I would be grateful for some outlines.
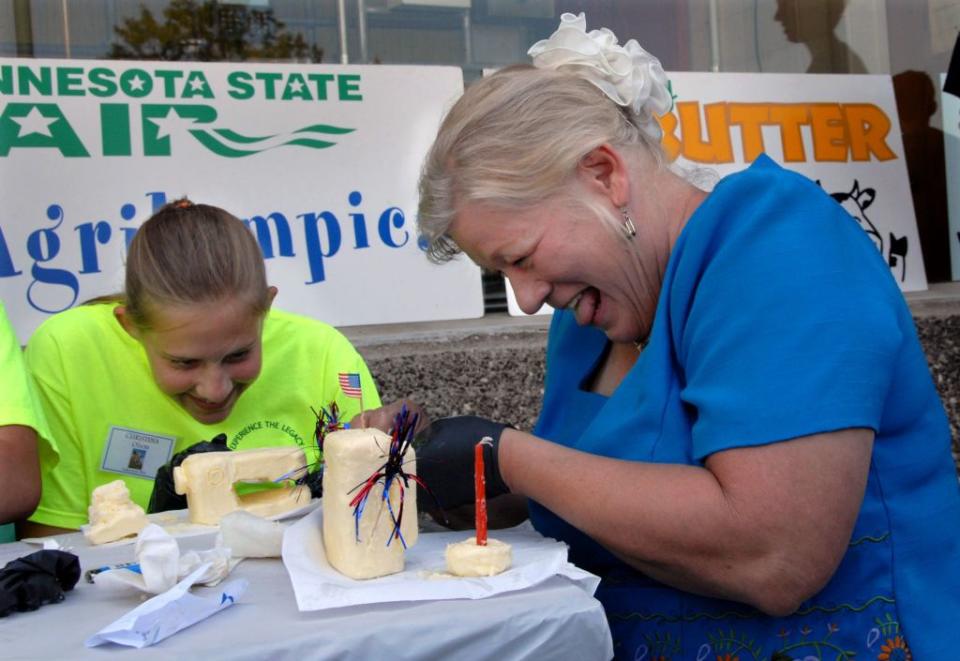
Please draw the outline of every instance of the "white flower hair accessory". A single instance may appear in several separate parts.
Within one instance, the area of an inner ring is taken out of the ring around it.
[[[616,104],[630,108],[639,117],[637,124],[645,133],[658,140],[662,137],[662,131],[654,116],[664,114],[672,108],[672,96],[668,87],[668,79],[658,59],[646,51],[633,38],[621,46],[612,31],[606,28],[587,32],[585,14],[562,13],[559,27],[549,38],[535,43],[528,51],[535,67],[574,71],[595,85]]]

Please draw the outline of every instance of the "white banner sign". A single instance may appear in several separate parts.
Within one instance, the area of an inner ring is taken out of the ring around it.
[[[697,73],[669,73],[675,100],[674,110],[662,118],[665,151],[683,167],[707,167],[722,177],[745,168],[761,153],[817,182],[854,217],[876,245],[903,291],[925,290],[927,286],[892,84],[890,76],[842,75]],[[511,287],[507,287],[510,314],[522,315]],[[539,314],[550,314],[553,309],[544,305]]]
[[[0,58],[0,295],[22,342],[49,315],[121,288],[124,252],[137,228],[161,203],[181,196],[224,207],[245,221],[262,246],[270,282],[279,288],[277,307],[313,316],[338,326],[476,317],[483,314],[480,270],[464,259],[441,268],[428,263],[418,243],[415,222],[418,171],[444,111],[462,91],[462,73],[455,67],[425,67],[41,60]]]

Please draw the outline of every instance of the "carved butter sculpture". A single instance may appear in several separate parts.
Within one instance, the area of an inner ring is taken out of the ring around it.
[[[241,496],[235,490],[236,482],[271,482],[286,475],[295,475],[306,466],[305,454],[300,448],[268,448],[223,452],[210,452],[190,455],[178,466],[174,468],[174,487],[176,492],[187,497],[190,522],[215,526],[223,516],[237,510],[245,510],[260,517],[269,517],[286,512],[306,504],[310,499],[309,490],[302,486],[289,486],[259,491]]]
[[[348,429],[327,434],[324,443],[323,506],[323,539],[327,559],[335,569],[354,579],[365,579],[401,572],[404,567],[404,541],[407,549],[417,542],[418,524],[416,486],[411,478],[404,487],[404,505],[400,529],[402,539],[390,538],[394,531],[394,521],[383,497],[384,483],[383,478],[371,489],[364,505],[358,528],[351,502],[371,476],[381,470],[389,456],[391,437],[376,429]],[[394,477],[389,493],[389,500],[394,516],[399,516],[401,477]],[[415,453],[410,447],[401,461],[403,470],[412,474],[416,473]]]
[[[139,533],[148,523],[144,509],[132,502],[127,485],[119,479],[96,488],[92,493],[91,504],[88,509],[89,517],[89,525],[84,532],[86,538],[92,544],[101,544]]]
[[[445,553],[447,572],[458,576],[473,577],[491,576],[501,573],[510,567],[512,563],[512,552],[510,544],[489,537],[485,546],[477,545],[475,536],[463,541],[447,545]]]

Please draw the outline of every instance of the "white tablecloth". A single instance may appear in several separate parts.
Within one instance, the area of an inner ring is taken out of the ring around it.
[[[110,645],[87,649],[82,641],[140,603],[140,595],[109,593],[81,580],[65,601],[28,613],[15,613],[0,620],[0,659],[164,658],[241,659],[438,659],[495,659],[502,661],[517,659],[608,659],[613,655],[609,629],[600,603],[566,579],[557,576],[537,586],[484,599],[413,602],[368,605],[305,613],[298,611],[290,581],[280,559],[244,560],[230,576],[249,579],[249,589],[236,605],[149,648],[139,650]],[[83,569],[130,560],[131,546],[88,548],[79,535],[57,537],[69,546],[72,539]],[[22,543],[0,545],[0,566],[39,548]],[[179,539],[182,551],[212,546],[212,534]]]

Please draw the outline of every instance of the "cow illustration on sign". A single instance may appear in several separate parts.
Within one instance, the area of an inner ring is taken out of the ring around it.
[[[881,255],[885,257],[889,266],[895,273],[898,266],[900,267],[899,280],[904,282],[906,274],[906,258],[908,251],[908,240],[906,236],[897,237],[893,233],[889,233],[889,242],[885,251],[883,237],[866,212],[876,199],[876,190],[871,187],[861,188],[859,181],[855,178],[849,191],[841,192],[830,192],[831,197],[840,204],[854,217],[876,246]]]

